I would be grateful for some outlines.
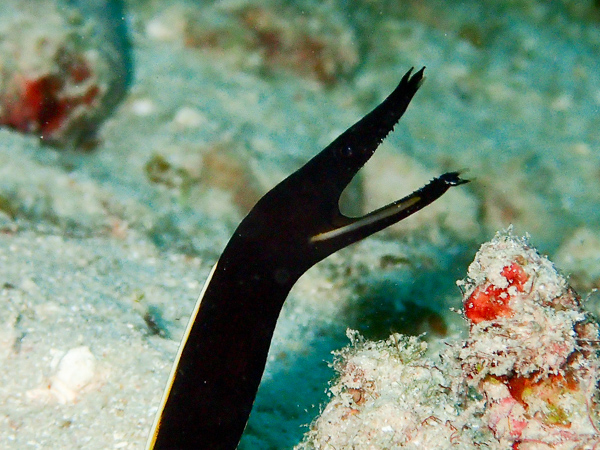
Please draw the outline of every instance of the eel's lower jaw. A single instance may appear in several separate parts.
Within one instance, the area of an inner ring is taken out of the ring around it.
[[[338,237],[349,236],[362,230],[369,226],[376,225],[383,220],[409,208],[419,202],[420,198],[416,196],[411,196],[404,199],[400,200],[370,213],[362,217],[353,219],[349,224],[319,234],[314,236],[309,240],[312,242],[320,242],[329,240]],[[356,238],[351,244],[363,238]]]
[[[324,231],[310,238],[310,244],[329,243],[333,246],[331,253],[361,240],[398,222],[420,210],[436,200],[452,187],[468,183],[470,180],[461,178],[459,171],[445,173],[434,179],[426,185],[407,196],[374,211],[362,217],[356,218],[348,218],[348,223],[339,227]]]

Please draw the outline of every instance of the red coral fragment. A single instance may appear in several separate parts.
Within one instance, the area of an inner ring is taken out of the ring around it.
[[[64,68],[63,73],[50,73],[37,77],[27,78],[17,74],[14,81],[14,87],[1,101],[4,110],[0,118],[0,124],[28,133],[39,133],[42,139],[52,139],[71,116],[73,110],[80,105],[91,106],[101,91],[95,84],[91,84],[82,92],[70,92],[71,87],[79,85],[89,79],[92,72],[88,65],[84,61],[76,60]]]
[[[510,265],[504,267],[501,273],[504,278],[508,281],[508,287],[504,288],[497,287],[491,283],[481,286],[476,287],[469,297],[465,302],[465,315],[474,323],[479,323],[486,320],[493,320],[499,317],[511,317],[513,312],[509,305],[510,297],[508,292],[508,288],[515,286],[516,290],[522,293],[524,285],[528,278],[522,267],[515,262]]]
[[[527,274],[525,272],[522,267],[515,262],[514,262],[509,266],[505,266],[503,269],[502,274],[509,282],[509,286],[515,286],[519,292],[523,292],[523,288],[528,278]]]

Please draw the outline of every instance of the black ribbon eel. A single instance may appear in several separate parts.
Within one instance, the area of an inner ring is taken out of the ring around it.
[[[335,252],[407,217],[439,198],[451,187],[467,182],[456,172],[446,173],[404,198],[358,218],[345,217],[340,211],[338,204],[343,190],[398,122],[423,80],[423,68],[411,76],[412,68],[404,76],[397,87],[381,104],[342,134],[301,168],[264,195],[239,225],[212,271],[199,298],[180,347],[147,448],[152,449],[236,449],[245,428],[265,366],[272,336],[282,307],[290,290],[299,277],[315,264]]]

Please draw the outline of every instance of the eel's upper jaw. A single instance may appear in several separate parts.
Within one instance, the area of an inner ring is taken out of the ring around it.
[[[387,136],[394,128],[405,112],[412,99],[424,81],[424,74],[425,66],[412,75],[413,68],[409,69],[403,77],[396,88],[372,111],[350,129],[358,132],[361,139],[368,142],[373,148],[368,157],[370,157]]]
[[[413,68],[408,70],[394,90],[375,108],[336,139],[333,144],[343,147],[355,147],[362,150],[365,159],[360,162],[360,167],[373,155],[377,148],[395,127],[405,112],[412,99],[424,81],[424,74],[425,66],[412,75]]]
[[[423,81],[424,67],[413,74],[411,69],[404,75],[397,86],[380,104],[340,135],[322,151],[314,157],[302,168],[293,175],[295,179],[299,180],[306,190],[307,180],[314,186],[315,197],[333,207],[337,206],[340,196],[345,188],[364,165],[373,155],[381,143],[392,131],[404,113]]]
[[[451,187],[467,183],[471,180],[460,178],[460,172],[447,172],[411,194],[395,202],[389,204],[362,217],[356,218],[347,218],[347,223],[339,227],[324,231],[310,238],[310,242],[314,244],[325,244],[335,251],[365,238],[372,234],[400,221],[428,205],[440,197]]]

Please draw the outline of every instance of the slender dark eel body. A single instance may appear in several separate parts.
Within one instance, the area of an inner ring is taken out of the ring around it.
[[[305,165],[276,186],[261,199],[239,225],[207,280],[185,334],[147,449],[236,449],[245,428],[264,369],[272,337],[280,311],[291,288],[301,275],[318,262],[337,251],[401,220],[436,200],[452,186],[466,183],[457,172],[446,173],[408,196],[359,218],[349,218],[340,213],[338,203],[343,190],[398,122],[423,80],[423,69],[411,76],[412,68],[402,79],[397,87],[381,104],[341,135]]]

